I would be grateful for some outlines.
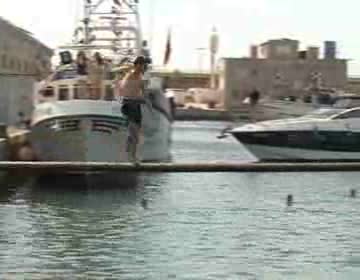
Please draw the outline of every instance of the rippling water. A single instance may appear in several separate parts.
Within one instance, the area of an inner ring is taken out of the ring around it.
[[[39,184],[32,178],[20,182],[13,179],[3,182],[0,194],[0,279],[265,279],[360,279],[360,198],[351,199],[348,194],[351,188],[358,188],[360,173],[295,173],[282,174],[226,173],[170,174],[143,174],[133,186],[118,188],[99,185],[91,188],[77,186],[68,181],[58,182],[59,187],[52,184]],[[212,160],[250,160],[250,156],[233,139],[217,140],[216,136],[225,123],[195,123],[185,122],[177,124],[174,133],[174,157],[175,161]],[[285,202],[288,193],[294,194],[294,207],[286,207]],[[147,207],[142,206],[142,199],[149,201]]]

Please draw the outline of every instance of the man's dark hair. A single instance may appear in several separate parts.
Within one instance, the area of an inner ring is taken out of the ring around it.
[[[136,58],[133,63],[135,65],[142,64],[146,64],[146,60],[144,56],[140,56],[136,57]]]
[[[258,101],[260,97],[260,95],[259,91],[257,91],[256,89],[254,90],[250,93],[249,99],[250,97],[250,104],[253,105],[257,104]]]

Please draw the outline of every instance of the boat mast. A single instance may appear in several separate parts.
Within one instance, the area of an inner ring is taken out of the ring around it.
[[[140,23],[140,17],[138,8],[139,0],[83,0],[83,10],[84,16],[82,22],[81,27],[77,28],[75,34],[82,33],[81,41],[76,37],[74,44],[59,47],[63,49],[82,50],[87,51],[94,50],[111,52],[113,57],[120,58],[139,55],[142,53],[142,46],[143,44]]]
[[[87,45],[89,44],[90,32],[89,26],[90,22],[91,8],[91,1],[88,0],[84,0],[84,17],[83,21],[84,27],[84,44]]]

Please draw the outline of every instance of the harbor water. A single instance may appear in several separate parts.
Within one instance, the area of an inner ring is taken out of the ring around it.
[[[72,185],[72,182],[61,182],[63,187],[56,186],[49,182],[45,185],[32,178],[23,179],[5,178],[0,188],[0,279],[183,279],[360,279],[360,197],[350,198],[350,189],[359,189],[360,173],[207,173],[187,174],[183,173],[141,174],[134,185],[125,187],[107,186],[100,183],[90,188]],[[231,138],[219,140],[215,137],[228,124],[216,122],[180,122],[175,124],[173,142],[173,161],[247,161],[253,159],[241,145]],[[289,194],[293,195],[294,204],[290,207],[286,205],[286,199]]]

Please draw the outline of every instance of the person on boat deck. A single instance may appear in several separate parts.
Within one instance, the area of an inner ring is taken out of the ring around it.
[[[128,131],[129,130],[128,136],[127,151],[129,155],[129,159],[136,162],[138,161],[137,157],[139,140],[141,135],[142,121],[141,104],[145,104],[144,93],[143,95],[144,86],[143,75],[146,65],[146,59],[142,56],[140,56],[135,59],[133,69],[128,72],[120,83],[119,88],[119,96],[123,97],[123,103],[122,110],[123,114],[127,116],[129,121]]]
[[[78,52],[76,62],[77,69],[77,73],[80,75],[86,75],[88,74],[87,59],[86,55],[83,51],[79,51],[81,52]]]
[[[250,99],[250,105],[252,106],[256,106],[260,97],[260,93],[255,89],[250,93],[249,97]]]
[[[77,53],[76,62],[77,73],[79,76],[83,76],[78,82],[79,86],[78,91],[76,98],[85,99],[88,97],[86,85],[87,84],[88,66],[88,59],[84,51],[80,51]]]
[[[103,79],[104,79],[105,69],[105,65],[104,61],[99,52],[94,53],[94,58],[91,62],[89,66],[89,80],[91,84],[92,88],[91,93],[91,98],[94,99],[100,99],[102,95]]]
[[[107,80],[113,80],[114,77],[112,73],[112,69],[113,63],[111,59],[104,59],[104,79]]]

